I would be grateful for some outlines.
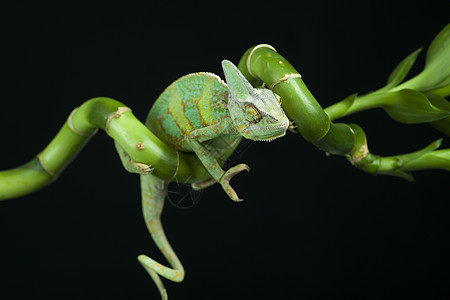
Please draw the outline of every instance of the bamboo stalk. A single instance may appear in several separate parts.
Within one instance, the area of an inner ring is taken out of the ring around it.
[[[247,49],[237,67],[255,87],[264,83],[283,99],[282,106],[289,118],[294,121],[301,136],[315,145],[320,149],[331,154],[345,155],[352,164],[365,171],[374,174],[389,174],[411,179],[410,171],[419,169],[438,168],[450,171],[450,149],[436,150],[440,145],[440,141],[435,141],[426,148],[412,153],[386,157],[375,155],[369,152],[365,135],[362,129],[356,124],[332,123],[334,119],[363,110],[382,106],[396,121],[408,123],[428,122],[448,135],[450,131],[450,105],[444,97],[449,95],[449,72],[450,56],[447,51],[450,46],[450,24],[442,30],[431,44],[428,54],[426,67],[422,73],[405,83],[397,85],[403,80],[413,63],[420,49],[409,55],[394,71],[388,80],[386,87],[372,93],[359,97],[352,95],[324,110],[305,85],[299,72],[271,46],[263,44]],[[179,152],[163,143],[140,122],[124,104],[111,98],[99,97],[87,101],[72,112],[58,133],[45,149],[29,162],[21,166],[10,170],[0,171],[0,200],[14,198],[34,192],[52,183],[100,128],[121,145],[134,161],[152,166],[154,175],[166,181],[175,180],[179,182],[192,183],[207,180],[210,176],[194,153]],[[414,90],[418,86],[424,91]]]
[[[450,171],[450,149],[436,150],[440,145],[440,141],[436,141],[429,146],[421,150],[407,154],[385,157],[370,153],[364,131],[356,124],[333,123],[331,120],[360,111],[377,107],[383,107],[393,118],[406,123],[434,122],[435,126],[446,127],[449,113],[446,100],[438,95],[427,95],[412,89],[383,89],[358,98],[354,94],[324,110],[304,84],[299,74],[286,59],[276,52],[272,46],[262,44],[248,49],[241,59],[238,66],[242,72],[252,84],[257,85],[264,83],[283,99],[282,106],[289,118],[294,121],[301,135],[320,149],[334,155],[345,155],[353,165],[371,174],[382,174],[399,176],[412,181],[410,171],[431,168],[436,168]],[[402,64],[396,70],[396,80],[403,78],[409,69]],[[421,51],[417,51],[407,58],[409,64],[415,58],[416,54]]]
[[[297,70],[281,55],[275,51],[273,47],[266,45],[259,45],[249,49],[245,52],[238,65],[241,71],[252,84],[257,85],[262,81],[283,99],[282,106],[288,117],[293,120],[298,130],[302,137],[316,145],[320,149],[332,154],[340,155],[344,155],[350,152],[353,147],[354,136],[350,128],[343,124],[333,124],[328,116],[306,86]]]
[[[29,162],[19,167],[8,170],[0,171],[0,200],[19,197],[37,191],[55,180],[58,176],[77,155],[95,133],[97,128],[104,130],[125,149],[130,156],[137,162],[151,165],[154,169],[154,175],[165,180],[176,180],[180,182],[190,183],[205,180],[210,176],[196,156],[192,153],[177,152],[162,142],[141,123],[124,104],[111,98],[99,97],[85,102],[71,114],[58,133],[45,149]]]

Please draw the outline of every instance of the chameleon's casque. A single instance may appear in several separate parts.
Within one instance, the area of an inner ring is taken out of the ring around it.
[[[234,150],[242,136],[252,140],[269,141],[284,135],[289,125],[289,121],[280,105],[280,98],[268,89],[254,89],[241,73],[231,62],[224,60],[222,64],[228,86],[217,75],[206,72],[193,73],[180,78],[168,86],[153,105],[146,120],[146,126],[163,141],[176,149],[183,151],[194,151],[185,137],[195,130],[225,122],[235,128],[223,128],[225,132],[214,132],[215,137],[211,139],[205,136],[204,141],[223,157],[231,154],[230,148]],[[227,123],[231,117],[232,124]]]
[[[224,60],[222,64],[226,80],[228,84],[230,96],[229,97],[228,108],[235,127],[242,136],[248,139],[260,141],[270,141],[274,139],[285,135],[286,130],[289,125],[289,121],[281,107],[281,98],[268,89],[256,89],[251,85],[237,68],[230,61]]]

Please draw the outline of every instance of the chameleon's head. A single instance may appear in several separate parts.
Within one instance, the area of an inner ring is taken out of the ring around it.
[[[289,121],[281,107],[281,98],[269,89],[258,89],[253,87],[242,74],[234,64],[227,60],[223,60],[222,65],[229,91],[228,107],[233,123],[242,136],[248,139],[255,140],[270,141],[274,139],[285,135],[286,130],[289,125]]]

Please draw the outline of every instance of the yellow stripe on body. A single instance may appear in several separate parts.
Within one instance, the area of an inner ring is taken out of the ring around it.
[[[215,123],[213,118],[212,111],[212,105],[214,105],[211,100],[212,99],[213,89],[214,78],[209,76],[205,76],[206,80],[205,81],[205,86],[203,91],[200,97],[197,102],[197,107],[201,117],[205,125],[208,126],[212,125]]]
[[[194,130],[194,128],[188,119],[185,114],[185,108],[183,103],[177,92],[176,88],[171,88],[169,89],[170,95],[170,99],[171,99],[169,103],[168,110],[171,115],[181,131],[186,135],[188,134]]]

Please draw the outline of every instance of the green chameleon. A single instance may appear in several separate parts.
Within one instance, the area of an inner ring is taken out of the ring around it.
[[[227,84],[214,74],[205,72],[194,73],[181,77],[166,88],[153,105],[148,115],[145,125],[160,139],[178,151],[194,151],[211,176],[209,180],[192,184],[193,189],[202,189],[218,182],[233,201],[241,201],[229,182],[234,175],[250,168],[245,164],[240,164],[231,168],[226,171],[222,170],[221,164],[235,149],[242,137],[259,141],[270,141],[284,135],[290,124],[281,106],[281,98],[270,90],[254,88],[230,61],[224,60],[222,66]],[[142,204],[146,224],[154,241],[173,268],[164,266],[145,255],[140,255],[138,259],[157,285],[163,299],[167,299],[167,294],[159,275],[176,282],[181,282],[185,276],[183,267],[167,240],[161,224],[160,217],[162,211],[168,183],[150,174],[152,170],[151,166],[135,162],[131,158],[119,144],[115,142],[116,147],[125,168],[129,172],[141,174]]]

